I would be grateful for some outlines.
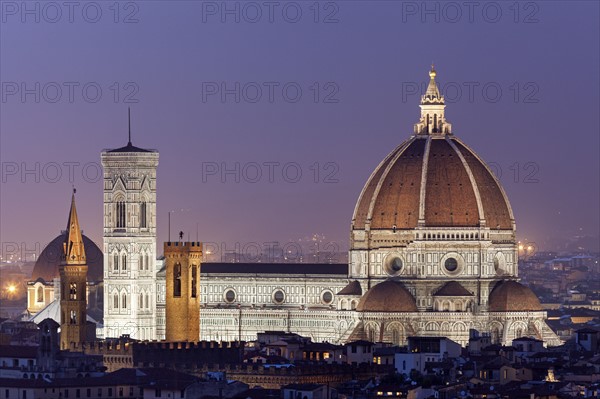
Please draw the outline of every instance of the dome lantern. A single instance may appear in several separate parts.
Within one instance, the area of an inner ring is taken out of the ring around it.
[[[420,109],[421,107],[421,116],[419,122],[414,125],[414,133],[420,135],[444,135],[451,134],[451,124],[445,120],[444,110],[445,106],[444,96],[441,95],[435,80],[437,73],[432,65],[429,73],[430,79],[428,87],[425,94],[421,98]]]

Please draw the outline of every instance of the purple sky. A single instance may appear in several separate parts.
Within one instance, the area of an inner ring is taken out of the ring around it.
[[[195,239],[197,222],[201,241],[233,243],[293,241],[317,232],[346,250],[353,208],[364,182],[383,157],[410,135],[419,115],[417,85],[426,85],[430,63],[435,62],[439,83],[447,99],[446,115],[455,133],[498,171],[515,212],[519,237],[545,248],[578,235],[599,237],[599,209],[600,9],[597,1],[547,1],[525,2],[482,2],[471,11],[463,2],[344,1],[319,3],[318,16],[313,1],[274,2],[272,17],[263,2],[146,1],[121,4],[117,16],[112,2],[78,3],[72,11],[63,6],[60,12],[42,2],[3,2],[0,44],[2,186],[1,191],[1,243],[24,242],[30,250],[38,241],[42,247],[66,226],[71,186],[66,163],[73,162],[80,220],[87,235],[102,246],[102,187],[97,175],[101,150],[127,144],[127,106],[131,106],[134,145],[160,150],[158,185],[159,244],[167,238],[167,211],[184,209],[172,215],[173,235],[181,229]],[[203,176],[203,165],[234,166],[246,167],[246,178]],[[240,83],[240,99],[206,92],[224,83],[232,88]],[[262,165],[262,178],[252,184],[255,163]],[[280,162],[270,183],[268,162]],[[292,184],[296,164],[302,169],[300,181]],[[39,173],[20,175],[24,168],[35,169],[39,162]],[[220,13],[226,8],[234,10],[238,3],[240,15]],[[292,101],[299,86],[303,93],[297,102]],[[56,179],[56,164],[62,164],[62,175]],[[257,85],[262,88],[262,97],[255,102]],[[87,163],[88,181],[83,180],[82,169]],[[282,165],[290,165],[287,176],[282,177]],[[273,82],[273,102],[266,82]],[[103,93],[94,104],[97,86]],[[324,182],[330,172],[334,182]],[[92,24],[98,10],[103,14]],[[24,87],[34,92],[23,95]],[[315,165],[320,171],[315,182]],[[258,18],[256,6],[263,7]]]

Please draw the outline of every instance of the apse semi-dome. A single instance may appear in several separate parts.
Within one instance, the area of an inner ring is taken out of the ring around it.
[[[391,152],[376,168],[366,183],[358,199],[353,216],[352,229],[413,229],[417,227],[487,227],[494,230],[514,230],[514,219],[510,205],[502,188],[492,172],[475,152],[451,133],[451,126],[444,118],[444,101],[434,81],[435,73],[432,69],[430,85],[421,102],[421,121],[415,125],[415,134]]]
[[[59,266],[64,252],[63,245],[66,239],[67,232],[64,231],[47,245],[40,254],[34,266],[31,279],[33,281],[41,278],[48,282],[59,276]],[[102,281],[103,277],[103,253],[93,241],[83,234],[83,240],[87,263],[88,268],[87,277],[89,281]]]
[[[488,310],[491,312],[536,311],[541,311],[543,310],[539,300],[533,291],[527,287],[515,281],[507,280],[497,284],[489,295],[488,304]]]
[[[388,280],[374,286],[362,297],[357,306],[356,310],[360,312],[418,312],[415,300],[411,293],[406,289],[402,283],[392,280]]]

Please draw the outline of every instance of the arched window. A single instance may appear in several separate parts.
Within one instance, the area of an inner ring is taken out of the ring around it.
[[[144,261],[146,270],[150,270],[150,268],[149,257],[147,253],[144,256],[145,260]]]
[[[114,253],[113,258],[113,271],[118,271],[119,269],[119,255],[116,253]]]
[[[174,265],[173,276],[173,294],[176,298],[181,296],[181,265],[182,264],[178,263]]]
[[[376,336],[375,326],[369,326],[367,329],[367,340],[371,342],[375,342]]]
[[[76,283],[70,283],[69,288],[69,299],[73,300],[77,300],[77,287]]]
[[[43,287],[41,286],[39,286],[37,290],[37,302],[43,302],[44,300],[44,294]]]
[[[149,298],[149,294],[146,293],[145,298],[146,296],[145,302],[146,308],[148,308],[149,310],[150,306]]]
[[[142,254],[141,253],[139,257],[138,264],[139,270],[144,270],[144,255]]]
[[[144,307],[144,298],[142,293],[140,293],[139,296],[139,305],[140,309],[143,309]]]
[[[116,309],[120,308],[119,307],[119,296],[116,292],[113,297],[113,307]]]
[[[121,269],[122,271],[126,271],[127,269],[127,256],[124,252],[124,254],[122,254],[122,260]]]
[[[70,313],[70,321],[69,319],[70,324],[77,324],[77,312],[75,310],[71,310]]]
[[[119,201],[117,202],[116,203],[116,227],[119,228],[125,228],[126,226],[126,209],[125,202],[123,201]]]
[[[143,228],[147,228],[147,206],[146,202],[142,202],[140,205],[140,227]]]
[[[398,329],[394,328],[393,330],[392,328],[392,343],[396,345],[400,345],[400,333]]]
[[[522,337],[523,335],[523,330],[521,328],[517,328],[515,332],[515,337],[518,338]]]
[[[122,298],[121,305],[122,303],[122,308],[125,309],[127,308],[127,298],[126,293],[124,293],[122,294]]]

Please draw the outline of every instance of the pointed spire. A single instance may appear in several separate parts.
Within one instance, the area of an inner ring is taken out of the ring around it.
[[[86,265],[86,258],[83,240],[81,231],[76,210],[75,197],[76,189],[73,188],[72,200],[71,205],[67,227],[67,235],[64,244],[64,259],[67,265]]]
[[[422,98],[421,104],[432,103],[438,103],[443,104],[444,100],[440,93],[436,83],[435,78],[437,74],[434,67],[432,63],[430,73],[429,71],[430,81],[428,87],[425,94]]]
[[[128,146],[130,146],[132,145],[131,138],[131,122],[130,107],[128,107]]]

